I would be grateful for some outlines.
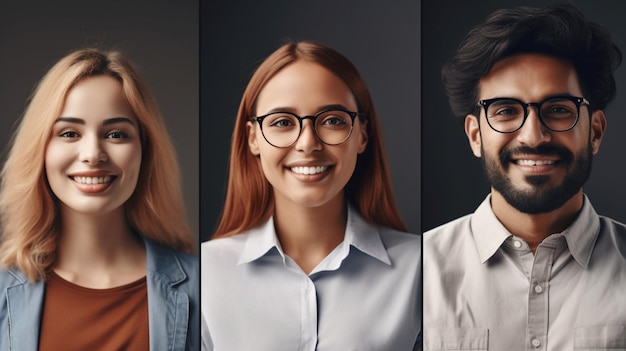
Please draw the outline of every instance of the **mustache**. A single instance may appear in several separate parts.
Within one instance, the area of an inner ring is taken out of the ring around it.
[[[504,149],[499,153],[500,163],[506,167],[512,159],[513,155],[517,154],[521,154],[543,156],[557,156],[563,163],[571,163],[574,159],[574,154],[563,146],[546,144],[533,148],[526,146],[520,146]]]

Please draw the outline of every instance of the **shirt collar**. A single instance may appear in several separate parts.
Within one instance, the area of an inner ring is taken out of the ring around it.
[[[482,264],[493,256],[508,237],[512,236],[497,218],[493,212],[491,206],[491,195],[490,193],[480,205],[472,216],[470,222],[472,232]]]
[[[348,205],[348,216],[344,240],[334,251],[340,250],[341,261],[349,254],[351,246],[368,255],[381,261],[386,264],[391,265],[391,260],[382,241],[377,227],[366,222],[352,206]],[[257,260],[275,248],[285,260],[285,257],[277,237],[274,225],[273,216],[265,223],[248,231],[245,245],[239,260],[238,264],[248,263]]]
[[[241,264],[252,262],[260,258],[269,252],[272,248],[276,248],[284,260],[284,255],[276,234],[272,216],[268,221],[263,224],[248,231],[246,241],[238,263]]]
[[[388,265],[391,265],[391,260],[383,243],[382,242],[379,231],[377,227],[368,223],[350,206],[348,206],[348,218],[346,232],[344,240],[345,244],[352,246],[364,253]]]
[[[591,258],[594,246],[600,230],[600,220],[598,216],[586,195],[584,195],[584,199],[583,206],[577,217],[574,221],[563,233],[567,242],[568,247],[571,254],[580,265],[586,268]]]
[[[562,233],[566,240],[570,253],[579,264],[586,268],[589,262],[600,228],[600,222],[597,214],[591,205],[585,194],[583,206],[579,214],[572,224]],[[491,207],[491,194],[489,194],[475,212],[471,219],[471,228],[477,247],[482,264],[493,256],[511,234],[496,217]]]

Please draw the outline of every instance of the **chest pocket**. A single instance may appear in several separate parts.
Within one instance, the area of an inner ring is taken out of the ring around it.
[[[424,351],[459,351],[463,350],[484,351],[488,350],[488,328],[426,328],[424,335]]]
[[[626,351],[626,326],[596,326],[592,327],[581,327],[575,329],[574,350],[579,351],[599,351],[603,350],[620,351]]]

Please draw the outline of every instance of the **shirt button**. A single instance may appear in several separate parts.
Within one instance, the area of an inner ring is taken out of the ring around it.
[[[541,346],[541,342],[540,340],[535,338],[531,342],[533,346],[537,348]]]
[[[538,285],[537,284],[534,288],[534,289],[537,294],[541,294],[543,291],[543,290],[542,286]],[[537,340],[536,338],[535,340]]]
[[[513,244],[516,248],[521,248],[522,244],[519,240],[515,240],[514,239]]]

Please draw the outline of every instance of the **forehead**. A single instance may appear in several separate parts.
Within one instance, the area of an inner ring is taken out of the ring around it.
[[[61,114],[62,117],[74,117],[89,120],[95,120],[114,117],[128,117],[136,121],[133,112],[123,92],[122,85],[117,79],[107,75],[99,75],[83,79],[80,81],[68,91]]]
[[[524,101],[537,101],[552,95],[566,95],[583,96],[575,69],[572,64],[565,60],[551,56],[539,54],[519,54],[508,57],[496,62],[488,74],[481,78],[479,82],[479,99],[487,99],[495,97],[514,97]]]
[[[357,106],[351,91],[343,81],[328,69],[316,63],[299,60],[287,66],[274,75],[263,87],[257,99],[257,113],[261,114],[278,107],[288,108],[302,114],[315,114],[320,107],[328,105],[342,105],[351,110],[355,110]]]

